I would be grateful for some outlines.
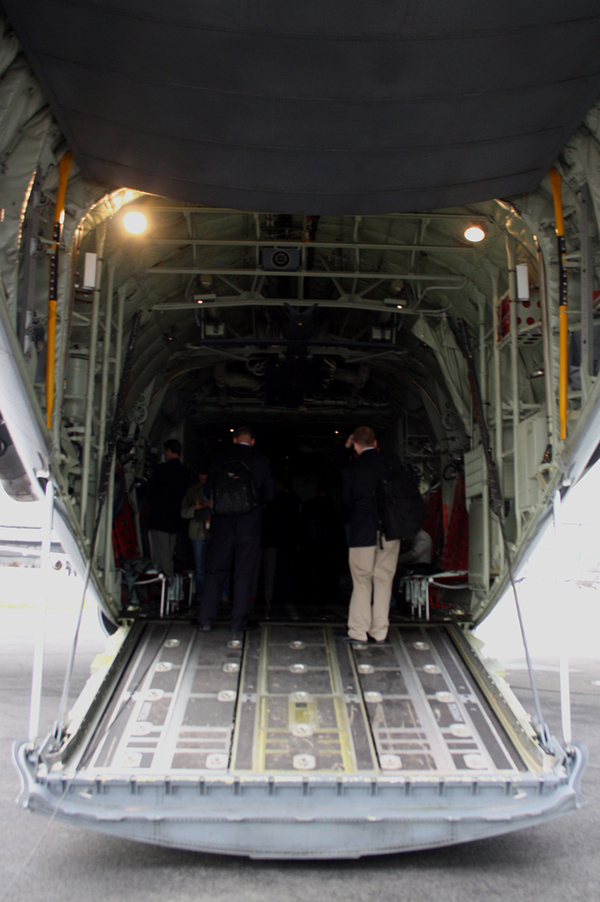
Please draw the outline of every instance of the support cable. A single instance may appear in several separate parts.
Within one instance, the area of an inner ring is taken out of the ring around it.
[[[564,640],[560,642],[559,657],[560,690],[562,735],[565,747],[570,748],[572,741],[569,662]],[[561,510],[561,499],[560,490],[556,490],[553,501],[553,514],[556,548],[557,555],[556,559],[557,563],[561,560],[561,533],[562,529]],[[565,578],[561,572],[560,577]]]
[[[38,607],[38,617],[32,673],[31,694],[28,739],[30,744],[34,745],[38,733],[41,704],[46,623],[48,602],[48,593],[47,588],[49,581],[51,564],[50,559],[54,504],[54,491],[52,481],[48,479],[45,489],[44,525],[43,526],[40,557],[40,577],[44,579],[45,585],[44,590],[40,592]]]
[[[123,374],[121,378],[114,415],[108,437],[107,448],[102,460],[98,491],[98,503],[95,523],[92,535],[77,623],[65,678],[58,716],[53,732],[54,737],[59,743],[63,734],[63,723],[67,705],[70,685],[82,618],[85,599],[89,583],[96,542],[98,537],[101,515],[107,495],[111,470],[120,428],[124,415],[124,409],[132,370],[134,349],[139,335],[142,312],[138,310],[135,314],[125,358]]]
[[[62,804],[72,785],[70,781],[64,781],[64,788],[52,811],[43,831],[26,858],[21,865],[5,892],[0,898],[0,902],[6,902],[9,898],[13,900],[12,891],[33,860],[48,835]],[[139,677],[136,684],[129,691],[127,699],[110,722],[107,729],[112,728],[127,708],[129,703],[144,681],[150,668],[156,660],[156,655],[149,662]],[[102,737],[98,737],[92,748],[87,750],[86,757],[89,761],[97,749]],[[85,758],[78,766],[78,771],[85,767]],[[169,624],[165,637],[166,641],[173,624]]]
[[[84,770],[92,760],[99,746],[103,739],[115,726],[141,687],[150,669],[154,665],[157,656],[162,649],[160,647],[153,657],[148,661],[147,665],[139,676],[136,683],[128,689],[126,699],[122,701],[120,707],[108,722],[103,732],[100,729],[102,722],[98,725],[97,732],[92,738],[87,748],[84,756],[77,766],[76,771]],[[163,638],[163,644],[167,641],[173,625],[171,621],[168,626]]]
[[[458,330],[454,334],[466,360],[474,403],[479,424],[485,459],[490,491],[491,507],[498,519],[501,532],[506,562],[515,602],[538,723],[537,730],[541,747],[549,754],[555,754],[549,729],[544,719],[525,631],[512,564],[512,558],[506,533],[504,516],[502,495],[495,462],[493,457],[475,363],[471,349],[466,323],[462,317],[457,319]]]
[[[26,873],[31,863],[48,835],[57,815],[61,805],[65,798],[70,787],[70,783],[66,783],[62,793],[56,804],[53,811],[42,832],[27,856],[20,865],[16,874],[5,890],[4,894],[0,898],[0,902],[8,902],[9,899],[14,900],[13,890],[24,873]]]

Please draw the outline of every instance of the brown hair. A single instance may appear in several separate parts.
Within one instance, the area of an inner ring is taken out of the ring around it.
[[[353,433],[353,441],[361,447],[370,447],[374,446],[376,442],[376,438],[374,430],[369,426],[358,426]]]

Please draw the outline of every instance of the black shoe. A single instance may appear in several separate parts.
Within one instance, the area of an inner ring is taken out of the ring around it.
[[[212,624],[208,623],[204,624],[201,623],[197,620],[193,620],[193,624],[196,629],[202,632],[209,632],[213,630]]]
[[[357,645],[366,644],[366,640],[359,640],[344,634],[335,634],[334,637],[335,641]]]

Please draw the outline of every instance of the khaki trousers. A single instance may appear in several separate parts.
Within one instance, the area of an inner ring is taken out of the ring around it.
[[[348,619],[348,636],[359,641],[366,641],[368,636],[378,641],[385,640],[388,630],[392,584],[395,573],[400,547],[400,540],[388,541],[382,538],[383,549],[379,547],[379,536],[376,546],[354,547],[349,548],[349,565],[353,583]]]

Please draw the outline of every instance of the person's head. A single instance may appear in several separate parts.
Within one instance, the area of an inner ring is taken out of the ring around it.
[[[374,430],[369,426],[359,426],[354,431],[352,436],[354,448],[359,454],[364,450],[368,448],[377,448],[377,442]]]
[[[206,483],[208,471],[208,467],[205,461],[204,461],[199,464],[198,471],[199,484],[203,485]]]
[[[254,445],[255,441],[252,431],[248,426],[240,426],[233,432],[233,440],[234,444],[246,444],[252,446]]]
[[[165,460],[169,460],[175,458],[179,458],[182,448],[181,443],[176,439],[168,439],[164,444],[165,455]]]

